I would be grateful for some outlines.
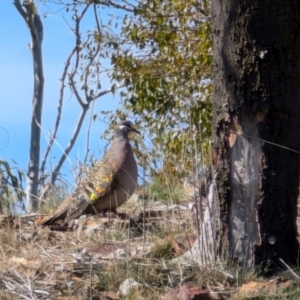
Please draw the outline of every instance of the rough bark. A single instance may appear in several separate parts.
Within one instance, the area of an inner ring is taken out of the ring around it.
[[[27,178],[26,201],[26,210],[29,212],[38,208],[38,195],[40,155],[40,145],[41,125],[43,101],[44,80],[43,69],[42,49],[43,27],[40,16],[38,15],[37,8],[32,0],[24,1],[23,8],[19,0],[15,0],[14,3],[18,11],[24,19],[29,28],[32,39],[31,48],[33,59],[34,87],[32,103],[31,130],[30,145],[29,160]]]
[[[212,26],[214,45],[214,112],[213,116],[215,129],[213,162],[216,174],[221,210],[222,232],[221,230],[222,247],[230,251],[232,257],[240,261],[243,266],[252,267],[259,264],[264,267],[271,262],[278,263],[280,258],[290,264],[295,263],[298,249],[296,223],[296,219],[299,178],[299,157],[300,143],[299,130],[300,126],[300,20],[299,1],[287,0],[212,0]]]

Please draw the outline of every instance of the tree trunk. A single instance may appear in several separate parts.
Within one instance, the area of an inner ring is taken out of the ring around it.
[[[32,103],[31,131],[29,161],[27,178],[26,201],[26,211],[29,212],[38,208],[38,196],[39,176],[40,154],[40,145],[41,125],[43,101],[44,80],[43,69],[42,51],[43,29],[43,25],[40,17],[37,11],[37,8],[33,0],[24,1],[25,11],[23,8],[19,0],[14,0],[14,4],[21,15],[24,19],[29,28],[32,39],[31,47],[33,58],[34,82],[34,89]]]
[[[264,267],[271,262],[273,267],[282,260],[290,264],[295,263],[298,250],[296,219],[299,182],[300,118],[300,33],[298,29],[300,24],[300,1],[286,0],[212,0],[212,28],[214,43],[214,110],[213,117],[215,129],[213,140],[214,149],[213,160],[220,204],[222,248],[230,251],[231,257],[239,261],[243,266],[250,267],[257,265]]]
[[[31,128],[30,151],[30,155],[28,169],[28,175],[26,197],[26,210],[29,212],[38,208],[38,201],[37,194],[38,196],[39,177],[40,155],[40,150],[41,122],[42,116],[43,98],[44,80],[43,71],[42,50],[41,43],[37,42],[33,44],[32,52],[33,58],[34,80],[34,91],[32,103],[32,108],[33,108],[31,120]]]

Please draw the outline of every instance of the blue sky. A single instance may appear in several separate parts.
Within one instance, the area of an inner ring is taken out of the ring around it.
[[[32,97],[33,83],[32,57],[28,45],[31,40],[29,31],[24,21],[11,1],[4,0],[0,5],[0,36],[2,40],[0,44],[0,128],[0,144],[0,158],[8,161],[12,166],[16,166],[12,161],[16,161],[21,169],[26,170],[28,162],[30,131],[31,103]],[[42,19],[44,27],[43,54],[45,83],[42,127],[44,132],[50,132],[53,128],[57,111],[60,83],[59,79],[63,71],[64,63],[74,44],[74,36],[68,27],[62,16],[62,11]],[[74,98],[65,97],[64,109],[57,141],[61,147],[65,148],[74,129],[80,110]],[[102,120],[98,120],[92,124],[90,149],[92,153],[99,157],[103,151],[106,141],[99,140],[107,125]],[[86,147],[86,131],[89,120],[87,119],[78,140],[69,158],[75,167],[77,159],[83,160]],[[98,114],[102,110],[115,110],[118,106],[119,96],[117,92],[116,95],[109,94],[97,100],[93,111]],[[54,167],[61,154],[61,150],[55,144],[51,157]],[[72,181],[70,171],[73,167],[67,161],[61,171]],[[43,156],[47,142],[43,134],[41,156]],[[42,14],[45,9],[38,1],[39,13]],[[107,79],[102,85],[104,89],[110,87]],[[102,20],[106,18],[104,9],[101,14]]]

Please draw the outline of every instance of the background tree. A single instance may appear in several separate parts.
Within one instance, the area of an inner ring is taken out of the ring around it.
[[[41,126],[43,102],[44,81],[43,66],[42,52],[43,30],[43,25],[34,2],[30,0],[24,2],[22,6],[19,0],[14,0],[14,4],[28,26],[32,39],[31,46],[30,44],[33,58],[33,71],[34,85],[32,103],[31,130],[28,170],[27,177],[26,200],[26,209],[30,211],[37,208],[38,204],[39,171],[40,161],[40,148]]]
[[[222,246],[244,266],[251,267],[255,265],[267,266],[271,262],[279,265],[282,260],[288,263],[296,263],[298,248],[296,224],[297,204],[299,185],[299,159],[300,141],[299,137],[300,107],[300,62],[299,3],[291,0],[260,1],[240,0],[230,0],[226,1],[212,0],[212,29],[214,44],[214,94],[213,98],[214,146],[214,164],[218,187],[218,192],[221,203],[221,218]]]
[[[122,33],[118,47],[111,57],[114,68],[113,78],[127,85],[122,92],[125,107],[138,117],[140,124],[144,129],[150,143],[140,151],[140,155],[147,153],[146,162],[152,173],[161,178],[165,184],[175,181],[194,172],[194,166],[196,161],[203,166],[203,160],[208,161],[195,150],[195,144],[208,152],[210,131],[211,95],[212,91],[211,74],[211,54],[212,48],[208,18],[209,14],[209,1],[185,1],[143,1],[136,6],[134,15],[130,15],[123,19]]]

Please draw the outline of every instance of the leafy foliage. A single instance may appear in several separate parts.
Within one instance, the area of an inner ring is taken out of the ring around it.
[[[186,175],[193,169],[194,159],[198,162],[200,156],[195,151],[201,144],[207,150],[209,146],[207,139],[210,135],[211,96],[212,90],[211,76],[212,72],[212,45],[208,20],[209,14],[209,2],[205,0],[201,1],[163,0],[141,2],[136,8],[134,16],[123,19],[122,36],[121,46],[112,54],[112,62],[114,66],[113,78],[125,84],[127,89],[121,93],[126,108],[138,116],[140,126],[147,128],[148,137],[152,144],[150,148],[153,152],[147,154],[147,164],[152,171],[159,170],[167,171],[167,174]],[[158,168],[154,168],[157,162],[149,157],[158,158]],[[140,151],[140,156],[145,153],[145,147]]]
[[[22,182],[24,178],[24,174],[20,170],[16,169],[17,176],[13,174],[15,173],[7,161],[3,160],[0,160],[0,213],[7,213],[11,212],[12,206],[11,208],[12,203],[16,201],[16,200],[21,201],[24,194],[22,186]]]

